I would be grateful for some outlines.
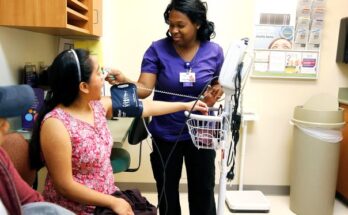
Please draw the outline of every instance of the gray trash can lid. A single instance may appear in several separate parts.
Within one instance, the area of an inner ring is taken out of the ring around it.
[[[338,107],[338,99],[334,97],[324,94],[319,94],[312,97],[302,106],[296,106],[294,112],[292,121],[297,124],[300,124],[304,126],[309,126],[327,128],[329,129],[334,128],[340,128],[345,124],[344,120],[343,109]]]

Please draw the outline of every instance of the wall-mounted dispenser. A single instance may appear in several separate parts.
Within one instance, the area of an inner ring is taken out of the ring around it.
[[[336,58],[336,62],[341,63],[348,63],[348,17],[341,19],[339,33],[338,41]]]

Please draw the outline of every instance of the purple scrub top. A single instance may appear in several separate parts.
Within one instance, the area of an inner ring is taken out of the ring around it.
[[[165,38],[152,43],[145,53],[142,62],[141,69],[142,73],[152,73],[157,75],[155,87],[156,90],[165,91],[180,94],[188,95],[196,97],[200,94],[206,84],[214,77],[218,77],[224,59],[223,50],[218,44],[209,41],[201,42],[200,46],[191,62],[186,62],[178,54],[173,46],[171,38]],[[172,142],[186,140],[190,139],[185,122],[185,116],[183,111],[176,113],[153,117],[149,126],[149,129],[153,137]],[[187,63],[189,63],[193,73],[195,73],[196,81],[192,86],[187,86],[179,81],[179,73],[187,71]],[[191,101],[194,99],[154,92],[154,100],[174,102],[177,101]],[[183,126],[185,126],[184,130],[180,136],[179,135]]]

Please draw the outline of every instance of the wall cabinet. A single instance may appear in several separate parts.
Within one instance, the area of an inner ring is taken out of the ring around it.
[[[340,151],[339,168],[337,182],[337,192],[342,196],[347,203],[348,201],[348,105],[344,104],[340,104],[340,107],[344,108],[344,119],[346,123],[346,124],[343,129],[343,139],[341,142]]]
[[[76,36],[99,37],[102,33],[102,0],[0,0],[0,25],[5,26],[19,28],[39,32],[63,36]]]

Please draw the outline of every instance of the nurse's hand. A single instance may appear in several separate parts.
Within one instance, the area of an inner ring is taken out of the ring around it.
[[[105,79],[107,81],[112,85],[117,84],[129,82],[122,72],[120,70],[116,69],[108,68],[106,68],[102,70],[107,73]]]
[[[223,94],[224,93],[222,88],[220,84],[216,84],[212,86],[210,86],[208,87],[204,94],[204,98],[203,101],[210,107],[214,106],[215,103],[220,99]]]

